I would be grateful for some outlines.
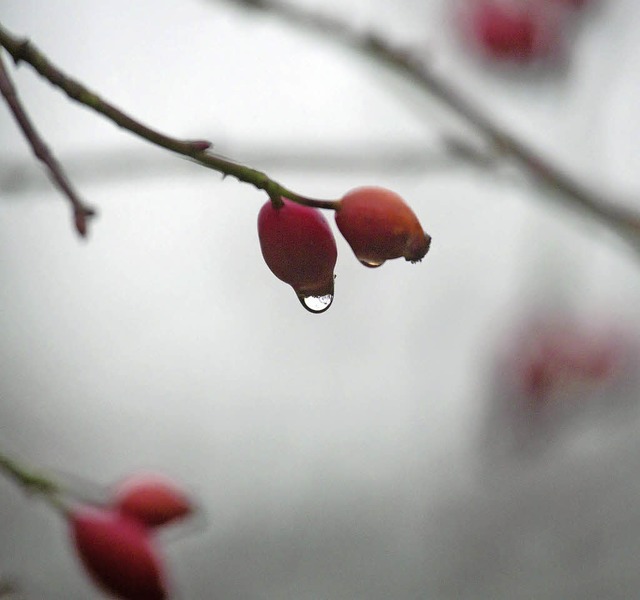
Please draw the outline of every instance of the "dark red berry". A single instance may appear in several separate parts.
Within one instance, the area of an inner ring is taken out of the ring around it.
[[[163,578],[163,570],[147,530],[142,524],[118,511],[81,507],[71,512],[69,519],[72,537],[77,553],[87,571],[94,581],[106,591],[123,600],[165,600],[167,594]]]
[[[305,206],[283,199],[284,205],[276,209],[270,200],[261,208],[258,218],[258,231],[261,250],[266,263],[275,276],[293,287],[297,294],[302,297],[332,296],[334,289],[334,269],[337,258],[337,249],[333,234],[325,218],[318,209]]]

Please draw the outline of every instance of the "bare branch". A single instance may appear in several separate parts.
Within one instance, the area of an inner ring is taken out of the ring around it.
[[[640,215],[635,211],[605,203],[600,194],[572,177],[496,123],[477,106],[447,81],[432,70],[429,65],[411,53],[410,49],[396,46],[379,35],[372,33],[359,33],[341,20],[297,6],[283,3],[276,0],[226,0],[247,8],[271,13],[293,24],[315,32],[333,41],[338,41],[363,53],[407,78],[441,102],[471,125],[488,141],[498,154],[510,157],[538,181],[559,192],[561,197],[577,208],[611,228],[632,243],[636,249],[640,251]]]
[[[62,168],[38,133],[25,110],[18,96],[17,92],[8,72],[5,67],[2,55],[0,52],[0,91],[23,133],[31,146],[36,157],[45,164],[54,182],[62,192],[69,200],[72,206],[75,226],[76,230],[80,236],[87,237],[87,219],[95,215],[95,211],[84,204],[74,189]]]
[[[106,101],[77,81],[69,77],[54,65],[32,44],[27,40],[21,40],[11,34],[0,23],[0,43],[11,55],[16,63],[23,61],[31,65],[38,73],[64,92],[72,99],[103,115],[117,125],[154,144],[184,156],[204,166],[252,185],[259,189],[264,190],[275,203],[280,202],[280,198],[284,197],[309,206],[336,210],[339,205],[339,200],[322,200],[309,198],[295,193],[275,181],[262,172],[238,163],[208,151],[212,143],[204,140],[182,140],[165,135],[141,123]]]

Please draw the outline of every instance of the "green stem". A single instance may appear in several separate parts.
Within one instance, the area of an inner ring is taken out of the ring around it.
[[[252,185],[266,192],[274,203],[280,203],[279,197],[284,197],[305,205],[319,208],[335,210],[339,208],[339,201],[313,199],[297,194],[278,183],[262,172],[207,151],[211,144],[201,140],[182,140],[165,135],[139,122],[102,98],[79,82],[67,76],[47,59],[35,46],[25,39],[20,39],[13,35],[0,24],[0,43],[13,58],[16,64],[23,61],[29,64],[43,77],[66,93],[68,97],[103,115],[120,127],[156,145],[191,159],[199,164]]]
[[[6,477],[12,480],[20,486],[26,493],[35,493],[40,495],[56,510],[64,514],[67,512],[67,507],[61,499],[60,495],[62,491],[57,483],[40,473],[31,470],[19,464],[19,463],[5,455],[0,453],[0,469]]]

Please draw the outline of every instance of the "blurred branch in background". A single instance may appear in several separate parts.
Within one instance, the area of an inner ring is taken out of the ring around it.
[[[24,597],[19,593],[19,589],[16,583],[12,580],[4,576],[0,576],[0,598],[7,600],[17,600]]]
[[[329,15],[309,10],[301,6],[284,3],[276,0],[224,0],[244,8],[272,14],[290,23],[357,50],[408,79],[427,93],[440,101],[474,128],[489,142],[496,152],[510,158],[538,181],[556,192],[568,204],[604,224],[632,244],[636,251],[640,251],[640,214],[636,211],[619,205],[599,191],[591,188],[566,172],[495,122],[451,83],[442,77],[408,47],[396,45],[375,32],[359,32],[346,23]]]
[[[462,140],[444,136],[439,147],[426,148],[424,144],[410,144],[405,142],[369,141],[347,146],[342,142],[321,147],[305,144],[298,147],[289,143],[280,145],[270,144],[266,146],[257,142],[231,143],[221,143],[216,146],[224,149],[224,154],[238,157],[243,163],[260,165],[260,169],[293,169],[303,171],[349,172],[364,171],[423,174],[465,168],[470,166],[485,170],[500,167],[504,162],[501,157],[474,147]],[[174,168],[170,170],[165,161],[135,151],[113,150],[85,151],[65,157],[65,162],[76,180],[86,182],[100,182],[121,181],[133,178],[158,177],[185,172],[194,173],[187,165],[173,162]],[[32,161],[5,161],[0,162],[0,194],[18,194],[45,187],[47,183],[34,168]]]

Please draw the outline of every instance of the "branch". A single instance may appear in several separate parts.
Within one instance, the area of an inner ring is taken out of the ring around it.
[[[102,98],[79,82],[69,77],[53,64],[32,44],[27,40],[18,39],[0,24],[0,43],[11,55],[17,64],[21,61],[27,62],[42,76],[55,86],[61,89],[72,99],[103,115],[117,125],[154,144],[186,157],[201,165],[255,186],[257,188],[265,191],[276,205],[281,204],[281,196],[312,207],[336,210],[339,205],[339,200],[318,200],[299,195],[289,190],[260,171],[240,164],[207,151],[213,144],[203,140],[182,140],[165,135],[139,122]]]
[[[64,171],[38,133],[21,103],[9,74],[5,67],[2,55],[0,52],[0,91],[23,133],[31,146],[35,156],[45,164],[54,182],[69,200],[73,209],[75,227],[80,236],[85,237],[87,233],[87,219],[95,215],[95,211],[84,204],[71,185]]]
[[[0,453],[0,471],[8,478],[14,481],[28,493],[37,493],[41,495],[57,510],[66,513],[66,508],[59,497],[59,495],[62,491],[58,485],[46,476],[26,468],[4,454]]]
[[[15,597],[18,592],[18,588],[16,584],[11,580],[4,577],[0,576],[0,598],[4,598]]]
[[[438,75],[426,64],[407,49],[395,45],[374,33],[359,33],[343,22],[330,16],[310,11],[305,8],[271,0],[227,0],[251,9],[256,9],[271,13],[291,23],[301,26],[360,51],[382,64],[401,74],[441,102],[471,125],[486,139],[499,154],[509,156],[537,180],[557,191],[572,205],[608,226],[632,243],[636,250],[640,252],[640,214],[635,211],[603,203],[600,194],[568,175],[550,161],[536,152],[496,123],[452,85]]]

